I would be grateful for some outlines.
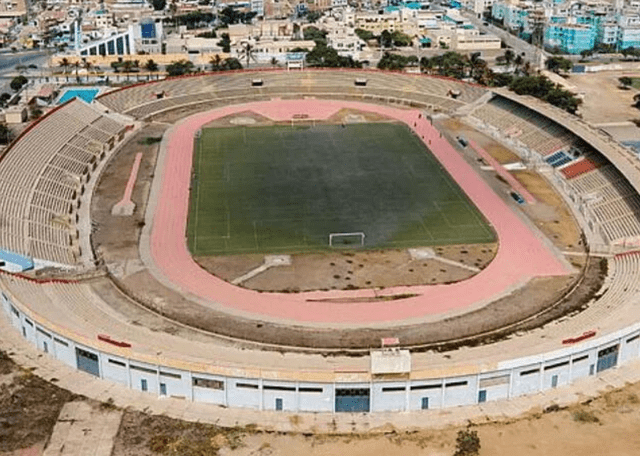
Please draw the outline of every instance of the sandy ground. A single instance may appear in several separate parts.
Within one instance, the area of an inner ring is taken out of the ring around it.
[[[432,259],[426,260],[414,260],[406,250],[386,250],[384,251],[345,252],[292,255],[292,265],[273,268],[242,283],[243,287],[265,291],[305,291],[323,289],[346,289],[444,283],[464,280],[476,274],[474,271]],[[263,255],[235,255],[234,256],[196,257],[196,261],[207,270],[217,276],[230,281],[263,264]],[[452,260],[461,264],[482,269],[493,259],[497,250],[497,243],[485,244],[437,246],[431,248],[439,257]]]
[[[362,456],[449,456],[454,453],[457,432],[465,428],[426,429],[410,433],[402,433],[389,426],[377,434],[345,435],[308,435],[261,433],[249,428],[221,429],[214,426],[180,422],[163,417],[149,416],[135,412],[126,412],[116,441],[113,456],[137,455],[146,456],[161,454],[240,456],[327,456],[339,455]],[[563,456],[567,455],[598,456],[628,456],[640,454],[640,435],[636,434],[640,423],[640,384],[634,384],[619,390],[611,391],[595,400],[554,411],[533,410],[519,419],[503,422],[470,423],[469,429],[477,431],[480,441],[480,456]]]
[[[546,236],[559,248],[564,251],[583,251],[580,238],[581,231],[569,208],[550,183],[542,176],[533,170],[513,171],[513,176],[533,194],[537,201],[535,205],[524,205],[519,207],[540,230]],[[515,163],[521,161],[518,155],[508,149],[492,138],[462,123],[456,119],[448,119],[442,123],[456,135],[461,134],[477,143],[501,164]]]
[[[579,93],[583,95],[583,103],[579,109],[579,113],[586,121],[596,124],[628,121],[634,119],[640,118],[640,111],[633,106],[633,96],[638,93],[635,89],[625,90],[620,88],[618,78],[623,76],[640,77],[640,72],[604,71],[606,72],[583,74],[571,74],[567,79],[569,83],[577,87]]]

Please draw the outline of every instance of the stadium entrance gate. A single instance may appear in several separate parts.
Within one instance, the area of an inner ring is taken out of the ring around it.
[[[613,346],[599,351],[598,354],[597,366],[596,371],[599,372],[610,368],[616,366],[618,357],[618,352],[619,346],[615,345]]]
[[[335,412],[370,412],[370,388],[337,388],[335,394]]]
[[[99,369],[99,365],[98,356],[95,354],[79,348],[76,348],[76,353],[77,365],[78,369],[95,376],[98,377],[100,376]]]

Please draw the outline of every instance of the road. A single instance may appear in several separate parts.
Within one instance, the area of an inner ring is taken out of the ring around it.
[[[540,65],[541,56],[548,57],[548,53],[541,49],[532,45],[527,42],[516,37],[504,30],[491,24],[479,19],[472,13],[467,11],[461,10],[462,15],[476,26],[479,30],[496,35],[506,44],[513,49],[516,54],[523,54],[524,52],[523,58],[531,63],[532,66],[539,67]]]
[[[12,78],[17,73],[16,66],[22,65],[26,66],[31,65],[37,65],[38,69],[43,68],[47,65],[49,51],[36,50],[16,53],[4,53],[0,54],[0,93],[13,93],[10,88],[9,85]]]

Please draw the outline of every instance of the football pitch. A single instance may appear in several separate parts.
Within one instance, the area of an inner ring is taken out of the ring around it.
[[[349,248],[383,249],[446,244],[492,242],[496,238],[483,217],[421,141],[404,125],[388,123],[369,124],[297,126],[205,128],[195,140],[187,238],[191,253],[198,256],[247,253],[293,253]],[[339,233],[358,233],[346,236]]]

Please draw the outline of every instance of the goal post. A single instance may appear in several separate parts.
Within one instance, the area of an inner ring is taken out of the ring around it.
[[[329,233],[329,247],[343,247],[364,246],[365,240],[365,232],[351,232],[347,233]]]

